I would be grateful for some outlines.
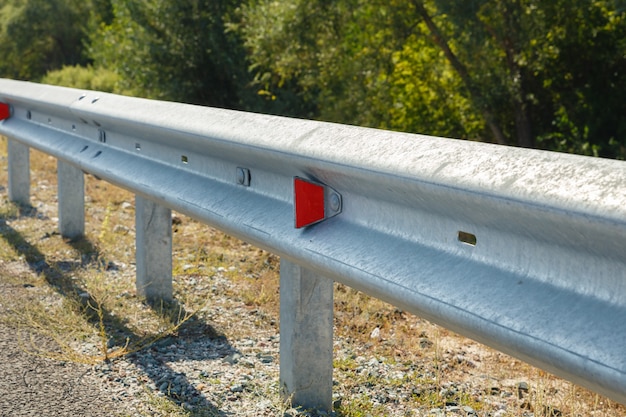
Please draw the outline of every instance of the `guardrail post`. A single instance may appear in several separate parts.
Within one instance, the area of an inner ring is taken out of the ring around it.
[[[58,159],[57,164],[58,190],[58,205],[59,229],[62,236],[71,239],[77,238],[84,235],[85,222],[84,207],[84,175],[81,169],[77,168]]]
[[[136,200],[136,282],[137,294],[150,300],[154,301],[158,300],[169,301],[173,299],[172,276],[172,241],[171,210],[137,195]]]
[[[30,204],[30,175],[29,152],[29,147],[9,138],[7,142],[8,162],[8,196],[10,201],[26,205]]]
[[[332,410],[333,332],[333,281],[312,271],[281,258],[280,269],[280,384],[284,398],[291,401],[292,405],[328,411]]]

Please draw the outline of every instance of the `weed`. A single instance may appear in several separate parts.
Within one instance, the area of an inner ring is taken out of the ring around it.
[[[358,396],[345,404],[341,404],[336,411],[340,417],[356,417],[379,416],[383,417],[390,414],[388,412],[381,404],[376,404],[372,398],[364,394],[359,396]]]
[[[192,415],[190,411],[185,409],[169,399],[165,396],[158,395],[146,389],[147,401],[148,405],[150,409],[158,410],[160,415],[166,415],[172,417],[189,417]],[[206,413],[207,417],[211,414],[207,414]]]
[[[333,362],[333,369],[344,371],[353,371],[357,369],[359,365],[356,361],[354,357],[350,355],[344,356],[346,357],[335,359]]]

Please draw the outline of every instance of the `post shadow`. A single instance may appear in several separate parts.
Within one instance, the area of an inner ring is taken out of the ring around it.
[[[92,306],[97,305],[96,301],[88,291],[72,279],[67,273],[75,268],[82,267],[98,258],[97,248],[87,238],[80,238],[67,242],[84,256],[82,262],[49,262],[44,254],[32,244],[25,239],[23,235],[8,224],[7,220],[16,219],[17,216],[0,215],[0,236],[23,257],[31,271],[43,277],[50,287],[63,297],[79,300],[85,307],[83,313],[87,321],[96,328],[100,326],[100,318],[93,310],[87,307],[90,302]],[[220,410],[190,383],[186,376],[176,372],[165,363],[161,361],[158,366],[146,367],[142,362],[140,352],[135,352],[125,357],[143,371],[153,382],[166,398],[177,404],[189,403],[196,407],[197,413],[191,412],[191,415],[204,415],[227,416]],[[142,338],[127,326],[127,321],[112,314],[107,309],[102,309],[104,325],[114,346],[124,346],[127,339],[132,343],[138,341]],[[193,326],[202,326],[204,337],[216,338],[225,344],[230,352],[235,351],[224,336],[219,336],[211,326],[195,318],[181,325],[180,332],[191,330]],[[178,392],[168,388],[162,389],[157,383],[163,379],[163,375],[170,375],[177,380]],[[18,212],[34,218],[37,214],[35,208],[25,205],[18,207]],[[176,343],[176,337],[169,336],[157,342],[161,347]],[[180,314],[187,314],[178,302],[172,302],[168,307],[183,309]],[[178,310],[162,309],[161,314],[178,314]]]

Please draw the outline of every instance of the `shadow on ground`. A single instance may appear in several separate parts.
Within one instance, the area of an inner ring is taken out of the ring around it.
[[[99,305],[89,292],[71,277],[70,272],[77,268],[95,264],[106,271],[108,264],[98,265],[100,258],[97,248],[86,238],[65,242],[81,253],[82,262],[68,261],[50,262],[41,251],[8,223],[20,217],[41,218],[35,207],[20,205],[14,214],[0,214],[0,236],[23,257],[30,270],[45,279],[49,286],[62,296],[81,302],[86,307],[82,310],[85,319],[98,330],[103,322],[108,339],[109,348],[116,346],[123,346],[127,343],[132,344],[145,340],[145,336],[138,335],[127,326],[128,321],[112,314],[101,306],[100,312],[103,318],[92,308],[87,307]],[[185,405],[191,409],[189,416],[227,416],[190,383],[185,375],[174,371],[168,364],[166,360],[152,359],[148,362],[140,350],[125,357],[141,369],[151,380],[164,397],[178,405]],[[222,356],[212,356],[208,359],[220,360],[235,350],[224,336],[218,335],[214,328],[202,320],[193,317],[183,323],[178,330],[178,334],[187,337],[201,337],[210,338],[215,345],[221,348]],[[156,302],[148,303],[155,312],[174,320],[188,315],[183,306],[175,301],[167,304]],[[178,336],[169,336],[143,348],[159,351],[166,351],[169,346],[177,343]]]

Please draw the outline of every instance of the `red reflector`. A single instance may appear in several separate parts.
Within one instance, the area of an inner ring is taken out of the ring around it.
[[[307,226],[325,219],[325,190],[324,186],[295,177],[294,182],[295,212],[295,228],[301,228]]]
[[[0,120],[3,120],[9,118],[11,114],[10,113],[10,107],[8,104],[4,103],[0,103]]]

